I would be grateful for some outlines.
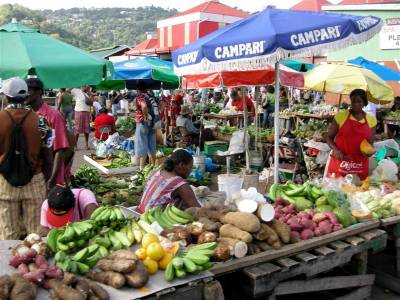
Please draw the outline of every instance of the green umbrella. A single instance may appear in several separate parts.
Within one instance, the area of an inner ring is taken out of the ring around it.
[[[96,90],[104,91],[117,90],[121,90],[125,89],[125,81],[123,80],[105,80],[103,81],[97,85],[96,86]]]
[[[0,78],[5,79],[17,76],[25,78],[29,75],[35,75],[42,80],[46,88],[62,88],[75,87],[87,85],[97,85],[104,79],[111,78],[113,73],[113,67],[112,63],[71,45],[65,43],[61,41],[40,33],[37,29],[28,28],[18,23],[11,23],[0,27]]]
[[[300,72],[305,72],[309,70],[313,69],[314,65],[311,63],[305,61],[293,60],[286,60],[281,62],[283,63],[281,64],[285,65],[285,66]]]

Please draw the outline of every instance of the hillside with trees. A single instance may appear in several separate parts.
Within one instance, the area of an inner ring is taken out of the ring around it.
[[[18,22],[30,27],[38,28],[41,32],[86,50],[102,48],[120,44],[125,44],[131,46],[135,45],[146,39],[146,32],[156,32],[156,24],[158,20],[167,18],[177,13],[177,10],[173,9],[169,10],[153,6],[133,8],[77,8],[54,10],[32,10],[20,5],[12,4],[0,5],[0,25],[10,22],[12,18],[16,18]]]

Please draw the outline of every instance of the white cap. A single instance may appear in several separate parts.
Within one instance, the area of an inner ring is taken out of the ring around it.
[[[28,96],[28,89],[27,85],[25,81],[18,77],[14,77],[4,81],[1,89],[0,92],[7,96],[11,98],[21,97],[24,98]]]
[[[168,90],[164,90],[163,93],[165,97],[167,97],[171,95],[171,92]]]
[[[215,87],[214,92],[222,92],[222,88],[216,88]]]

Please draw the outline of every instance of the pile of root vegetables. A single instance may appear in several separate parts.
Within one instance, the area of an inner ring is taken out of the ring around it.
[[[334,213],[327,211],[321,213],[311,210],[308,212],[304,211],[298,212],[294,205],[283,199],[279,199],[273,203],[275,211],[275,219],[289,226],[290,228],[290,234],[292,242],[296,242],[302,240],[307,240],[316,236],[317,237],[336,231],[343,229],[343,225],[339,223],[337,218]]]
[[[189,213],[193,216],[194,222],[185,227],[169,230],[164,230],[163,235],[173,240],[185,238],[189,248],[193,245],[201,244],[211,242],[217,242],[217,246],[215,250],[214,257],[215,261],[225,261],[231,258],[241,258],[245,256],[254,254],[271,249],[279,249],[285,244],[291,243],[290,233],[290,229],[288,225],[278,220],[273,220],[265,223],[257,212],[253,213],[233,211],[225,207],[203,208],[190,208],[185,211]]]

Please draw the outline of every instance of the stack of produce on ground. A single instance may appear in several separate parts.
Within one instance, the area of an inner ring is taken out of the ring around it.
[[[87,188],[94,192],[97,200],[99,204],[110,205],[121,205],[127,207],[131,207],[136,205],[139,203],[143,190],[142,184],[137,186],[131,182],[131,178],[107,177],[99,176],[98,171],[90,166],[83,165],[75,172],[72,181],[72,186],[75,188]]]
[[[112,254],[99,260],[96,265],[95,268],[88,272],[85,276],[93,280],[110,286],[116,289],[119,289],[125,286],[136,288],[140,288],[146,285],[149,279],[149,273],[143,263],[138,259],[134,253],[129,250],[118,250]]]
[[[117,155],[113,154],[106,154],[106,156],[105,157],[101,157],[94,154],[90,154],[91,158],[104,167],[110,169],[117,169],[121,168],[132,167],[133,165],[131,158],[131,156],[129,153],[122,150],[118,150]]]
[[[265,142],[273,143],[274,141],[274,128],[258,128],[257,131],[258,133],[258,137],[260,141],[267,141]],[[255,138],[255,135],[256,131],[255,126],[250,125],[249,127],[248,125],[248,132],[251,138]]]
[[[358,221],[352,216],[351,211],[350,204],[345,193],[337,191],[324,191],[319,187],[308,182],[302,185],[298,185],[289,181],[284,185],[279,185],[275,184],[271,186],[269,196],[274,201],[281,198],[292,204],[295,209],[300,212],[305,211],[310,213],[313,209],[317,212],[333,212],[340,223],[345,227],[355,224]]]
[[[135,118],[128,118],[122,119],[124,118],[119,118],[116,123],[116,130],[121,133],[134,131],[135,127],[136,127],[136,123],[134,119]]]

